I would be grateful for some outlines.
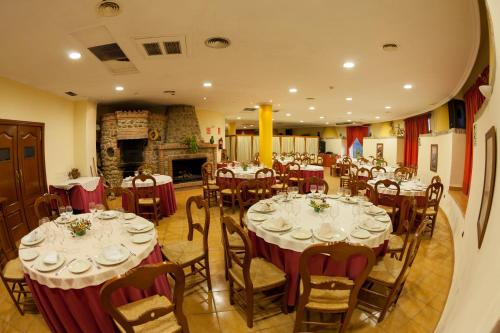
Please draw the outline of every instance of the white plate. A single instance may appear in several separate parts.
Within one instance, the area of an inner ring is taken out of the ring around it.
[[[95,258],[95,261],[100,264],[106,266],[110,266],[119,264],[127,260],[130,254],[130,252],[126,249],[122,247],[118,247],[119,251],[121,252],[122,256],[120,259],[115,261],[111,261],[107,259],[103,256],[102,252],[98,254]]]
[[[45,238],[44,234],[38,233],[39,238],[38,238],[34,241],[32,241],[30,242],[25,239],[26,236],[21,239],[21,244],[26,246],[30,246],[38,244],[42,242]]]
[[[291,236],[296,239],[303,240],[308,239],[312,237],[312,235],[311,231],[303,229],[297,229],[291,233]]]
[[[360,224],[359,227],[369,231],[376,232],[380,232],[385,230],[386,228],[386,226],[379,223],[375,224],[369,225],[364,224]]]
[[[371,209],[366,209],[365,212],[366,214],[374,216],[375,215],[387,214],[386,213],[386,211],[384,209],[376,207],[379,208],[375,211],[373,212],[369,211],[372,209],[370,208]],[[375,207],[374,205],[373,207]]]
[[[133,213],[126,213],[123,215],[125,220],[129,220],[134,219],[137,215]]]
[[[138,244],[142,244],[150,241],[153,237],[154,236],[150,234],[138,233],[139,234],[135,234],[131,237],[131,241],[134,243]]]
[[[354,229],[350,234],[352,237],[360,239],[366,239],[370,237],[371,237],[371,235],[367,230],[361,229]]]
[[[391,218],[387,215],[382,215],[378,216],[375,216],[375,220],[380,222],[387,223],[391,222]]]
[[[318,234],[318,230],[314,230],[314,237],[319,240],[321,241],[328,242],[333,242],[342,241],[346,239],[347,238],[347,234],[344,232],[340,230],[335,230],[330,238],[321,236]]]
[[[35,269],[36,269],[41,272],[50,272],[55,270],[63,265],[65,261],[65,257],[61,254],[58,254],[58,260],[56,264],[47,264],[43,262],[43,258],[38,260],[36,264],[35,265]]]
[[[334,194],[332,195],[328,195],[325,197],[332,199],[338,199],[342,196],[339,194]]]
[[[117,216],[117,212],[113,211],[105,211],[97,214],[97,217],[100,219],[106,220],[116,218]]]
[[[82,273],[88,270],[91,266],[89,261],[80,259],[78,259],[74,261],[68,266],[68,269],[71,273],[78,274]]]
[[[135,233],[134,234],[147,232],[153,229],[154,228],[154,224],[152,223],[148,223],[148,226],[140,230],[138,230],[132,227],[134,225],[128,225],[127,229],[126,230],[131,233]]]
[[[253,211],[260,213],[271,213],[275,211],[276,209],[273,204],[268,208],[258,204],[254,206],[252,210]]]
[[[260,222],[262,222],[268,219],[269,217],[269,215],[267,215],[259,213],[254,212],[249,214],[249,218],[253,221]]]
[[[286,224],[281,228],[277,228],[270,223],[263,223],[262,226],[262,228],[268,231],[276,232],[280,232],[289,230],[293,227],[292,226],[291,224]]]
[[[343,197],[339,200],[342,202],[349,204],[356,204],[357,202],[358,201],[349,197]]]
[[[39,254],[37,250],[28,248],[26,249],[20,249],[19,253],[19,257],[23,260],[25,261],[29,261],[33,260],[38,257]]]
[[[373,203],[368,201],[363,201],[359,202],[360,205],[366,207],[374,206],[373,205]]]
[[[60,217],[59,216],[56,220],[55,219],[56,223],[61,224],[66,224],[77,220],[77,217],[76,216],[72,216],[72,217],[68,219],[64,219]]]

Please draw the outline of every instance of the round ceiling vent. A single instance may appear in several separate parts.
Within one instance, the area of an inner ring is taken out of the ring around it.
[[[382,48],[384,51],[391,52],[397,51],[399,47],[398,44],[394,43],[387,43],[383,45]]]
[[[210,48],[219,49],[221,49],[229,47],[231,43],[227,38],[219,37],[210,37],[212,38],[208,38],[205,42],[205,45]]]
[[[115,1],[103,0],[97,6],[97,11],[100,17],[112,17],[117,16],[120,12],[120,8],[119,4]]]

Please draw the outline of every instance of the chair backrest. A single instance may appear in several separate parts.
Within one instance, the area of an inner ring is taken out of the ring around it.
[[[201,233],[203,240],[203,246],[206,254],[208,251],[208,239],[210,224],[210,214],[208,201],[201,196],[192,196],[187,199],[186,205],[186,209],[188,224],[188,241],[193,241],[194,232],[195,230]],[[197,208],[196,215],[203,218],[203,226],[197,219],[196,223],[193,218],[193,212]]]
[[[400,201],[400,187],[398,183],[389,179],[384,179],[376,182],[374,186],[376,204],[380,206],[380,204],[393,207],[393,214],[395,211],[395,209],[398,205]],[[390,190],[390,194],[385,194],[380,192],[380,188],[384,187]],[[394,216],[392,216],[393,221]]]
[[[183,298],[185,283],[185,276],[181,267],[175,264],[167,262],[156,264],[140,266],[106,282],[102,287],[100,291],[100,298],[101,304],[105,311],[122,327],[125,332],[130,333],[134,332],[134,327],[155,320],[160,317],[173,313],[183,333],[189,331],[187,320],[183,312]],[[166,302],[164,306],[148,309],[140,314],[134,314],[137,319],[129,321],[112,302],[112,297],[113,293],[122,288],[133,287],[143,290],[148,290],[153,284],[156,278],[167,275],[168,274],[173,274],[175,280],[173,300],[170,305]]]
[[[310,162],[312,162],[310,158],[306,156],[305,156],[301,158],[301,164],[304,165],[308,165],[312,163]]]
[[[228,266],[230,269],[234,265],[240,266],[242,268],[245,285],[245,290],[251,290],[253,286],[250,276],[250,266],[253,252],[251,243],[249,237],[240,225],[230,216],[225,216],[222,220],[222,229],[223,243],[225,250],[228,255]],[[241,239],[243,243],[243,249],[244,257],[241,256],[242,250],[240,247],[237,252],[229,246],[229,235],[233,235],[235,232]]]
[[[156,205],[157,203],[156,198],[157,200],[157,189],[156,180],[153,176],[144,174],[139,174],[133,178],[132,183],[133,191],[136,201],[141,198],[150,198],[153,200],[153,204]],[[145,182],[149,180],[153,183],[151,184],[153,185],[142,187],[136,185],[140,182],[138,181]]]
[[[295,162],[291,162],[286,165],[285,171],[289,176],[289,178],[295,177],[298,178],[300,177],[300,171],[301,167],[299,163]]]
[[[311,161],[311,162],[315,162],[316,160],[316,154],[312,153],[310,154],[308,155],[310,156],[308,156]]]
[[[424,207],[424,212],[430,207],[434,207],[437,212],[443,193],[444,189],[443,183],[439,182],[433,182],[427,187],[426,192],[426,199]]]
[[[358,298],[358,293],[375,263],[375,256],[373,250],[365,245],[355,244],[351,244],[343,242],[336,243],[327,243],[310,245],[304,250],[300,256],[299,270],[301,279],[303,284],[303,293],[300,298],[306,300],[309,298],[312,288],[326,290],[350,290],[349,308],[356,306]],[[353,283],[343,283],[339,281],[334,282],[330,281],[316,283],[311,280],[311,275],[317,275],[310,272],[312,258],[319,255],[328,256],[328,260],[333,263],[344,262],[349,262],[350,258],[356,257],[360,259],[364,258],[366,263],[362,270],[357,270],[358,274],[355,276],[349,276],[350,272],[346,272],[347,276]]]
[[[437,176],[432,177],[431,181],[431,185],[433,183],[442,183],[441,179],[439,175],[435,175]]]
[[[275,173],[273,169],[265,168],[260,168],[255,174],[255,179],[258,179],[263,181],[267,183],[269,187],[272,186],[272,185],[274,181]]]
[[[369,160],[364,157],[360,157],[359,160],[361,163],[368,164],[369,162]]]
[[[374,178],[372,176],[371,170],[368,169],[364,167],[362,167],[358,169],[356,173],[356,178],[359,179],[370,179]]]
[[[309,193],[311,192],[310,187],[310,185],[316,185],[316,190],[313,192],[317,193],[319,192],[318,187],[320,186],[324,186],[324,194],[328,194],[329,187],[327,182],[325,180],[315,176],[310,177],[304,179],[304,180],[299,183],[299,193],[304,194]],[[306,188],[310,188],[307,192]]]
[[[416,208],[416,200],[411,197],[404,197],[400,204],[400,215],[398,227],[396,233],[397,234],[403,237],[403,253],[406,248],[410,240],[414,227],[417,209]]]
[[[36,199],[34,205],[35,214],[38,220],[44,217],[48,217],[51,221],[59,217],[59,207],[64,207],[63,202],[59,195],[55,194],[46,193]]]
[[[9,260],[6,255],[2,247],[0,245],[0,277],[1,275],[3,279],[3,275],[2,272],[3,272],[5,267]]]
[[[283,168],[282,163],[277,160],[274,160],[272,165],[272,169],[275,171],[276,175],[281,175]]]
[[[351,191],[351,195],[353,196],[360,195],[360,194],[367,197],[369,201],[373,203],[373,202],[377,200],[374,199],[375,194],[374,187],[369,184],[368,184],[366,180],[358,179],[352,179],[350,183]]]
[[[349,176],[352,178],[356,178],[357,173],[358,169],[359,169],[357,165],[353,163],[350,163],[349,166]]]
[[[214,170],[213,163],[209,162],[204,162],[201,168],[202,175],[202,179],[203,185],[208,185],[210,181],[214,179]]]
[[[323,157],[322,155],[318,155],[317,159],[317,163],[315,164],[322,165],[323,165],[324,161]]]
[[[352,163],[352,159],[348,156],[346,156],[342,158],[342,163],[350,163],[348,164]]]
[[[350,175],[351,165],[350,163],[341,162],[340,165],[340,174],[341,176],[345,176]]]
[[[268,198],[271,194],[270,186],[265,180],[259,179],[249,179],[251,180],[246,180],[239,183],[236,190],[237,198],[240,210],[239,219],[240,217],[240,224],[244,226],[243,218],[245,213],[246,208],[251,206],[261,200]],[[252,190],[255,192],[250,195],[248,190]]]
[[[399,178],[408,180],[409,179],[412,177],[412,172],[409,168],[405,167],[399,167],[394,171],[394,175],[396,179]]]
[[[106,210],[114,209],[110,203],[110,198],[116,198],[126,196],[127,200],[127,207],[126,211],[130,213],[136,213],[135,198],[133,193],[130,189],[121,187],[105,187],[105,197],[103,203]]]
[[[371,173],[373,178],[377,177],[377,175],[381,173],[385,173],[387,172],[385,168],[381,166],[373,166],[370,170]]]
[[[216,175],[217,178],[223,177],[224,181],[219,182],[219,187],[221,190],[224,189],[231,189],[232,194],[234,194],[236,190],[235,175],[233,171],[227,168],[221,168],[217,170]]]

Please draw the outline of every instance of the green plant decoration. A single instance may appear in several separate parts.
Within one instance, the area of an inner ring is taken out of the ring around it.
[[[197,136],[193,135],[189,137],[187,137],[184,139],[184,143],[187,147],[187,150],[191,153],[197,153],[199,148],[197,142],[196,137]]]

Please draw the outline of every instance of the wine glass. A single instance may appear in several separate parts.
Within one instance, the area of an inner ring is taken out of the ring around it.
[[[68,219],[72,219],[71,218],[73,214],[73,210],[72,206],[68,205],[67,207],[66,205],[65,211],[66,209],[66,214]]]
[[[310,184],[310,192],[312,193],[316,193],[317,191],[317,185],[315,184]]]
[[[323,195],[325,191],[325,187],[324,184],[319,184],[317,188],[318,191],[321,196]]]
[[[125,211],[122,207],[120,207],[115,210],[118,212],[118,216],[121,221],[124,217]]]
[[[66,219],[66,207],[64,206],[59,206],[58,209],[59,215],[62,219]]]
[[[96,204],[96,211],[99,213],[103,212],[105,209],[104,205],[102,204]]]
[[[93,215],[96,211],[96,206],[95,202],[89,202],[89,210]]]

